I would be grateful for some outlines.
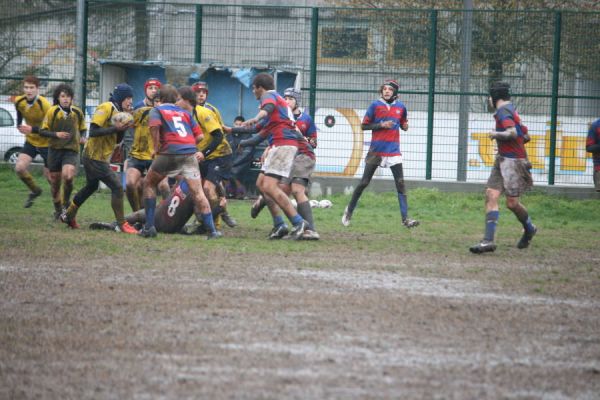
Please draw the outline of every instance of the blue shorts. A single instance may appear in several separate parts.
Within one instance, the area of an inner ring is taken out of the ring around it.
[[[48,167],[48,147],[37,147],[26,141],[21,152],[22,153],[26,154],[32,158],[33,160],[39,154],[43,159],[45,168],[46,167]]]
[[[203,161],[200,165],[202,177],[207,180],[215,184],[219,184],[223,179],[231,179],[231,170],[233,158],[231,154],[222,157],[218,157],[214,159],[208,160]]]
[[[142,160],[135,158],[132,157],[127,160],[127,169],[134,168],[140,171],[140,172],[143,176],[149,169],[152,163],[152,160]]]

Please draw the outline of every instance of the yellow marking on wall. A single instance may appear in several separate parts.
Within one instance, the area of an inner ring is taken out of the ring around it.
[[[472,134],[473,140],[477,141],[478,145],[478,152],[485,166],[489,167],[493,166],[495,158],[496,148],[495,144],[489,137],[489,132],[483,133],[478,132]]]

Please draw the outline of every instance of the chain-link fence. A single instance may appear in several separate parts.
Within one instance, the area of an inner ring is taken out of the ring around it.
[[[488,84],[501,78],[512,85],[513,99],[533,139],[527,146],[536,184],[592,185],[592,156],[584,151],[588,124],[600,117],[600,13],[531,11],[398,10],[206,5],[145,1],[127,2],[87,1],[86,14],[86,102],[89,107],[105,99],[112,84],[124,79],[135,87],[137,96],[143,96],[143,80],[152,75],[180,86],[205,79],[210,85],[209,101],[221,109],[226,125],[237,115],[252,117],[258,105],[249,88],[253,74],[266,70],[276,75],[278,91],[292,85],[303,90],[303,106],[313,115],[319,131],[317,172],[322,175],[357,177],[362,174],[363,161],[370,142],[370,133],[359,128],[367,106],[378,97],[378,88],[386,78],[395,78],[401,83],[400,98],[407,105],[410,129],[400,136],[406,177],[412,179],[481,182],[489,175],[495,149],[487,134],[495,124],[485,105]],[[57,82],[72,82],[75,58],[75,3],[66,3],[62,9],[14,10],[0,20],[0,106],[5,108],[10,96],[19,93],[21,77],[32,73],[43,79],[42,93],[48,93]],[[379,169],[379,177],[392,177],[387,169]]]

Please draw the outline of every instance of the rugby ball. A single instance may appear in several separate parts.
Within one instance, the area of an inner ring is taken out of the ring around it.
[[[319,201],[319,208],[331,208],[333,204],[332,203],[331,201],[327,199],[322,199],[324,200]]]
[[[313,208],[318,208],[320,207],[319,202],[318,200],[310,200],[309,203],[312,209]]]
[[[111,121],[113,126],[114,126],[121,125],[119,126],[131,125],[133,122],[133,118],[132,114],[125,112],[118,112],[112,116]]]

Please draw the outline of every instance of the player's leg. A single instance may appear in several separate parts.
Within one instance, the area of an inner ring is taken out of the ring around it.
[[[77,174],[77,170],[79,162],[79,157],[78,153],[71,151],[66,151],[63,157],[63,161],[62,165],[61,176],[63,183],[63,191],[62,200],[63,208],[68,206],[70,204],[72,191],[74,186],[74,181]]]
[[[79,209],[88,198],[98,189],[100,180],[99,177],[103,173],[101,169],[96,167],[98,162],[83,156],[83,163],[86,176],[86,185],[80,189],[73,198],[67,209],[61,216],[61,221],[65,223],[70,227],[75,229],[79,227],[76,221],[76,215]]]
[[[62,164],[62,151],[60,150],[50,149],[48,160],[49,169],[50,187],[51,196],[54,208],[54,213],[53,215],[55,220],[59,220],[63,210],[63,203],[60,191],[61,186]]]
[[[24,204],[25,209],[26,208],[32,207],[34,199],[41,195],[42,189],[37,184],[28,170],[30,164],[37,153],[36,148],[26,141],[22,150],[17,159],[15,166],[15,173],[24,184],[29,188],[30,192],[27,199]]]
[[[279,176],[272,176],[267,173],[263,178],[259,188],[266,196],[270,197],[273,201],[284,213],[294,227],[293,232],[295,232],[294,237],[296,239],[300,238],[302,234],[308,225],[298,213],[292,204],[288,196],[283,192],[279,186]]]
[[[206,196],[203,187],[201,179],[186,178],[186,181],[189,187],[190,193],[193,197],[195,206],[194,208],[197,220],[202,222],[208,233],[208,238],[217,238],[223,235],[219,232],[218,232],[215,226],[210,204],[209,200]]]
[[[168,178],[164,178],[164,179],[160,181],[157,188],[158,192],[163,200],[168,198],[170,194],[170,188]],[[140,189],[144,188],[143,187],[141,180],[140,181]]]
[[[132,234],[136,234],[139,232],[125,221],[124,208],[124,195],[121,180],[117,174],[109,168],[107,163],[108,173],[101,177],[100,179],[111,191],[111,205],[119,230],[124,233]]]
[[[531,165],[527,160],[517,159],[505,159],[502,165],[502,173],[504,182],[506,197],[506,206],[512,211],[523,226],[524,232],[517,245],[519,249],[527,248],[534,235],[537,233],[537,228],[532,222],[526,208],[520,202],[520,196],[528,190],[533,184],[530,172]]]
[[[342,218],[342,223],[344,226],[348,226],[352,217],[355,208],[364,190],[369,184],[375,172],[379,165],[380,157],[371,155],[368,154],[365,160],[365,166],[362,177],[357,187],[353,191],[351,199],[349,203],[345,209]]]
[[[126,193],[131,209],[135,212],[141,208],[140,187],[143,191],[142,173],[139,169],[139,167],[136,162],[136,160],[130,159],[128,162],[128,166],[126,172]]]
[[[401,162],[390,167],[393,175],[399,203],[402,220],[402,224],[408,228],[412,228],[419,225],[419,221],[409,218],[408,213],[408,204],[404,179],[403,172],[403,165]]]
[[[488,187],[485,193],[485,208],[486,212],[485,219],[485,228],[483,240],[479,243],[471,247],[470,246],[470,251],[477,254],[495,251],[496,247],[494,241],[495,233],[499,217],[499,209],[498,204],[502,191],[497,189]]]

